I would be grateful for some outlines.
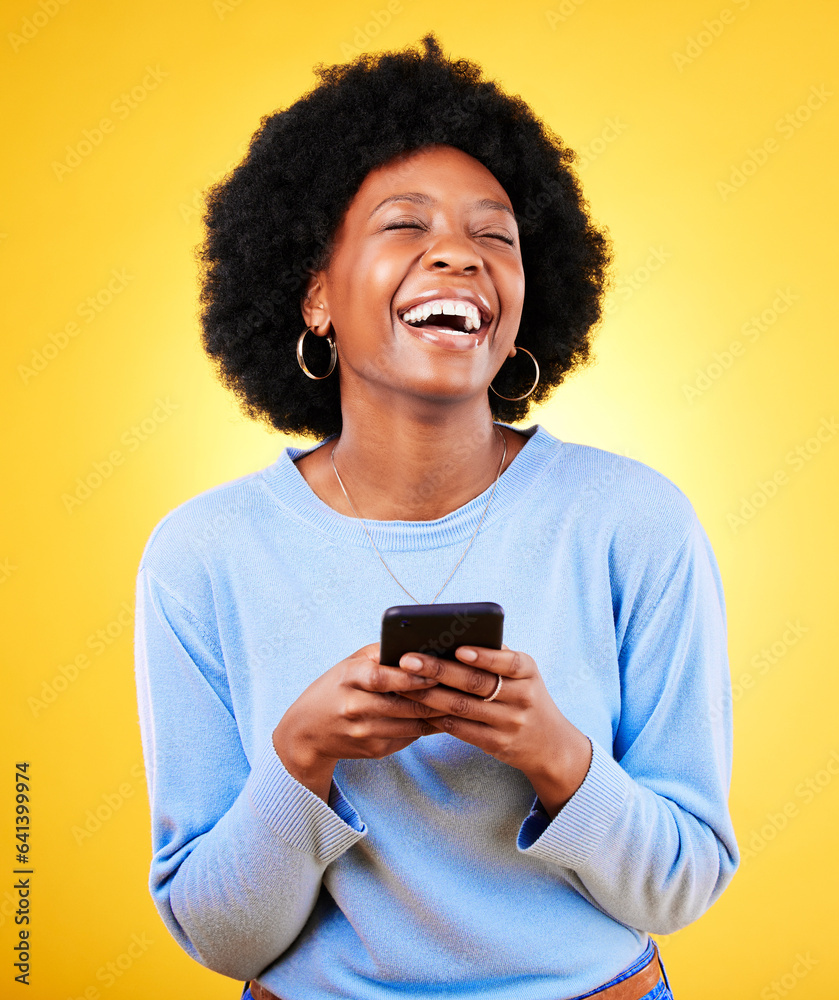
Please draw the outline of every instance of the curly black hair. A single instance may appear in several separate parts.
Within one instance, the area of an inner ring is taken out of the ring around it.
[[[350,63],[314,68],[321,82],[287,109],[264,116],[241,164],[208,191],[204,240],[197,253],[202,267],[202,342],[224,384],[234,391],[247,414],[285,432],[321,438],[340,432],[342,421],[338,378],[307,379],[297,363],[295,343],[302,329],[301,299],[310,273],[328,266],[333,237],[348,205],[368,173],[398,155],[440,143],[456,147],[485,165],[508,193],[518,222],[526,291],[517,343],[537,358],[542,377],[530,397],[513,403],[488,392],[492,418],[510,423],[524,419],[531,405],[545,401],[569,372],[589,359],[592,329],[600,318],[610,248],[606,235],[593,224],[572,164],[576,156],[531,110],[520,97],[506,94],[471,61],[446,59],[434,34],[423,37],[424,49],[360,55]],[[522,395],[533,382],[533,361],[523,352],[503,365],[492,386],[505,396]],[[320,337],[306,339],[307,364],[314,372],[327,371],[328,348]]]

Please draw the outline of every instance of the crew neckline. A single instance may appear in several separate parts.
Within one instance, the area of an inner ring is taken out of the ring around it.
[[[325,445],[338,435],[331,435],[310,448],[286,447],[275,462],[260,473],[274,499],[287,513],[322,533],[341,541],[369,548],[370,542],[361,520],[337,512],[317,496],[293,461]],[[377,547],[383,551],[401,551],[438,548],[468,540],[478,526],[493,487],[492,483],[487,489],[464,505],[438,519],[425,521],[363,519]],[[481,533],[490,524],[506,514],[561,452],[563,443],[538,423],[522,429],[497,421],[497,425],[523,433],[528,439],[498,480],[495,492],[481,527]]]

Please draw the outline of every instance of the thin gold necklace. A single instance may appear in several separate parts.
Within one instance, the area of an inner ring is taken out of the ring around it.
[[[441,588],[430,603],[434,604],[465,557],[475,538],[483,522],[495,492],[503,467],[507,452],[507,444],[506,439],[496,424],[492,424],[496,431],[501,437],[504,448],[497,475],[488,500],[480,520],[463,553]],[[333,468],[339,483],[346,498],[356,517],[360,520],[365,531],[379,558],[393,579],[408,596],[417,604],[421,604],[401,583],[395,576],[381,555],[369,531],[363,518],[359,515],[348,494],[335,465],[334,458],[334,453],[338,443],[337,441],[330,453]]]

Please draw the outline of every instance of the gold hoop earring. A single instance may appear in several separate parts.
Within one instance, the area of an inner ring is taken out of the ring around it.
[[[331,332],[327,335],[326,340],[330,347],[331,356],[330,361],[330,367],[324,376],[316,376],[310,372],[305,363],[303,356],[303,342],[307,333],[314,331],[307,327],[299,337],[297,341],[296,353],[299,366],[310,379],[319,380],[326,378],[332,373],[336,365],[338,356],[336,346]]]
[[[536,359],[530,351],[516,344],[516,350],[521,350],[528,354],[532,359],[536,369],[536,378],[532,386],[528,392],[518,397],[507,397],[500,394],[494,389],[490,382],[489,389],[498,396],[503,399],[511,401],[517,401],[528,397],[535,389],[539,381],[540,375],[540,371],[538,363]]]

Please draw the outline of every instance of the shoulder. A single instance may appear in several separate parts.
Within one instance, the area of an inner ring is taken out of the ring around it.
[[[181,575],[206,561],[211,553],[217,554],[244,544],[253,526],[261,521],[276,507],[264,485],[263,469],[210,488],[182,502],[161,518],[152,531],[145,545],[140,562],[140,569],[146,569],[164,580]]]
[[[561,543],[561,551],[586,572],[595,572],[599,566],[608,576],[614,594],[650,589],[659,576],[683,561],[706,560],[710,557],[709,545],[692,503],[681,489],[664,474],[639,460],[591,446],[554,440],[555,456],[548,466],[538,500],[547,535]]]
[[[684,594],[691,587],[699,588],[708,600],[723,604],[721,579],[711,544],[690,500],[672,480],[644,462],[586,445],[562,443],[557,461],[551,464],[552,487],[567,496],[559,520],[567,543],[580,565],[590,568],[599,564],[608,574],[618,630],[621,635],[638,608],[644,605],[652,607],[667,587]]]
[[[556,495],[561,496],[573,516],[582,518],[592,526],[610,527],[622,535],[645,535],[654,533],[683,541],[697,522],[693,506],[683,491],[665,475],[641,461],[589,445],[557,441],[557,458],[549,467],[550,488]]]

